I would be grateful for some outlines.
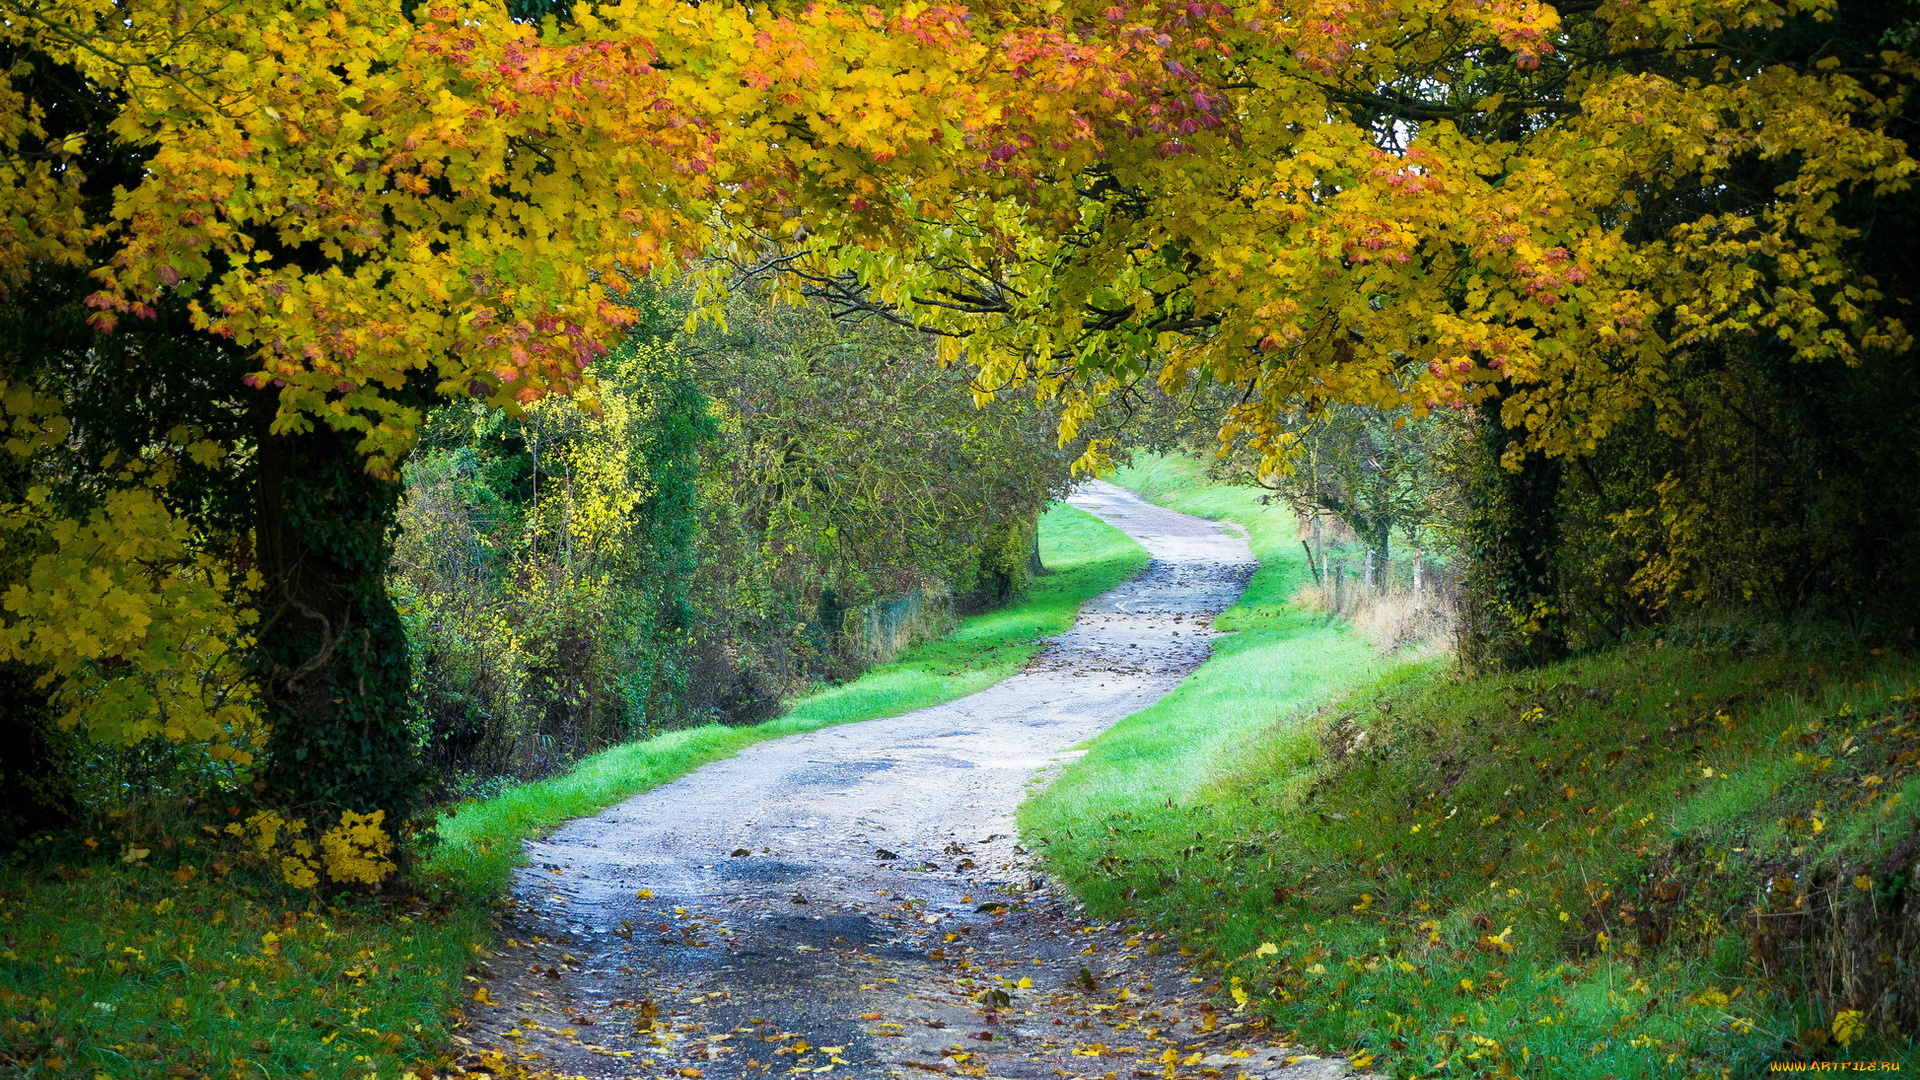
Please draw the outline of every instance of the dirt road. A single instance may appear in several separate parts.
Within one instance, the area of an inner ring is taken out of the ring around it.
[[[1164,511],[1111,484],[1091,483],[1070,501],[1133,535],[1154,557],[1143,576],[1094,600],[1025,672],[965,699],[905,715],[762,743],[531,844],[500,950],[477,972],[492,1004],[473,1007],[466,1035],[476,1046],[563,1076],[724,1078],[811,1074],[874,1078],[944,1074],[1010,1078],[1240,1076],[1304,1079],[1342,1075],[1341,1065],[1275,1045],[1242,1016],[1214,1009],[1205,979],[1180,967],[1176,942],[1074,918],[1072,900],[1040,877],[1018,843],[1012,813],[1034,782],[1077,754],[1071,748],[1160,697],[1208,655],[1212,617],[1236,599],[1255,565],[1244,540],[1212,522]]]

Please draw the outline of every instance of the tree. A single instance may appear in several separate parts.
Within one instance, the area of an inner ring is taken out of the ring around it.
[[[1702,410],[1738,409],[1753,392],[1810,447],[1818,476],[1787,469],[1808,494],[1794,513],[1829,517],[1840,507],[1810,490],[1894,486],[1900,426],[1915,416],[1904,305],[1914,290],[1898,246],[1863,241],[1891,221],[1909,221],[1913,17],[1897,5],[1808,2],[1698,5],[1282,3],[1114,9],[1156,23],[1179,78],[1147,85],[1128,106],[1141,125],[1172,124],[1160,140],[1102,140],[1097,160],[1082,163],[1042,143],[1013,145],[1002,172],[1030,190],[994,192],[925,214],[909,250],[877,253],[824,228],[777,253],[807,291],[853,311],[881,312],[941,336],[978,366],[989,392],[1024,385],[1064,398],[1069,430],[1093,417],[1102,400],[1152,376],[1174,394],[1211,380],[1238,392],[1221,434],[1253,447],[1273,472],[1296,446],[1294,418],[1337,404],[1410,411],[1473,410],[1497,458],[1475,489],[1474,555],[1491,605],[1519,634],[1571,640],[1564,542],[1554,516],[1567,476],[1583,492],[1607,440],[1682,440]],[[1755,554],[1700,550],[1688,523],[1711,517],[1677,452],[1669,478],[1638,475],[1633,501],[1580,510],[1582,520],[1637,513],[1644,544],[1608,587],[1740,598],[1719,558],[1755,563]],[[1802,530],[1782,607],[1826,590],[1843,606],[1872,599],[1863,581],[1904,582],[1889,596],[1920,597],[1920,564],[1897,549],[1919,520],[1909,499],[1892,512],[1849,501],[1863,544],[1834,543],[1832,525]],[[1729,470],[1784,429],[1752,412],[1713,456]],[[1875,419],[1868,438],[1836,421],[1846,408]],[[1499,651],[1515,663],[1556,655],[1551,646]],[[1095,11],[1073,10],[1065,25],[1098,26]],[[1874,401],[1866,385],[1898,388],[1892,401]],[[1845,574],[1820,571],[1844,553]]]
[[[1444,461],[1450,443],[1458,440],[1462,427],[1445,414],[1410,422],[1405,415],[1335,404],[1316,417],[1289,418],[1294,440],[1282,472],[1264,471],[1258,454],[1230,454],[1220,471],[1281,493],[1303,517],[1329,513],[1350,529],[1382,563],[1390,560],[1395,529],[1417,542],[1443,523],[1454,492]]]
[[[247,658],[255,619],[243,601],[248,578],[241,541],[250,523],[243,475],[232,449],[246,433],[244,356],[186,332],[186,315],[175,304],[108,340],[87,327],[86,278],[65,268],[45,268],[34,281],[18,284],[0,314],[0,372],[9,437],[0,451],[0,603],[9,617],[0,626],[0,669],[6,672],[7,718],[18,734],[0,752],[19,783],[22,831],[57,829],[78,806],[71,795],[81,736],[121,748],[152,741],[189,741],[227,769],[246,770],[261,733]],[[205,375],[225,366],[227,394],[209,394]]]
[[[702,446],[714,438],[714,424],[685,354],[664,336],[637,334],[594,367],[602,407],[591,415],[562,398],[546,399],[513,418],[475,402],[449,404],[435,413],[410,461],[393,584],[415,648],[416,688],[428,763],[452,780],[462,774],[531,776],[549,773],[588,752],[676,725],[686,713],[687,645],[698,623],[691,599],[698,575],[696,500]]]
[[[1026,402],[984,410],[975,407],[965,369],[937,364],[925,337],[884,323],[847,326],[816,310],[770,305],[759,288],[740,288],[728,300],[724,328],[708,328],[686,342],[720,427],[702,478],[700,598],[703,629],[697,636],[710,682],[729,688],[715,707],[731,718],[757,719],[812,681],[846,676],[871,659],[860,654],[860,619],[873,605],[919,597],[933,626],[947,608],[965,612],[997,606],[1025,587],[1038,518],[1049,500],[1064,493],[1073,454],[1057,446],[1057,415]]]
[[[432,401],[471,396],[508,409],[579,390],[592,405],[586,366],[618,338],[629,315],[616,299],[630,277],[674,273],[709,241],[716,212],[764,227],[827,219],[879,243],[912,216],[879,195],[883,178],[914,175],[929,199],[967,175],[993,177],[979,141],[1018,122],[1036,134],[1091,146],[1082,111],[1117,112],[1101,91],[1159,69],[1163,47],[1139,32],[1084,47],[1052,25],[993,20],[971,27],[957,10],[809,8],[792,13],[730,5],[610,4],[531,26],[494,4],[294,3],[238,9],[216,2],[6,4],[0,39],[9,59],[4,90],[8,233],[0,248],[0,277],[18,283],[55,266],[92,267],[94,330],[104,334],[178,305],[210,354],[247,356],[255,544],[248,566],[260,573],[254,673],[272,746],[265,773],[279,800],[323,808],[376,807],[404,817],[414,779],[403,748],[408,703],[399,622],[381,587],[395,502],[394,477]],[[103,189],[89,167],[101,156],[126,164]],[[210,397],[234,393],[224,374],[205,372]],[[1058,109],[1032,110],[1035,89],[1053,94]]]
[[[1065,220],[1008,212],[1002,199],[973,201],[921,225],[911,257],[868,254],[819,236],[804,257],[786,253],[819,291],[854,309],[898,308],[933,331],[963,337],[988,386],[1029,379],[1084,404],[1150,366],[1170,388],[1203,376],[1241,387],[1248,397],[1229,426],[1279,454],[1286,409],[1328,401],[1427,410],[1499,400],[1501,421],[1525,434],[1519,448],[1566,455],[1589,447],[1643,400],[1673,406],[1665,377],[1699,344],[1765,332],[1805,361],[1847,360],[1907,341],[1903,325],[1872,306],[1880,294],[1851,267],[1838,205],[1852,192],[1900,192],[1915,163],[1888,127],[1914,68],[1905,53],[1862,51],[1848,41],[1792,58],[1762,48],[1767,36],[1832,17],[1832,3],[1649,10],[1638,6],[1436,5],[1407,13],[1386,5],[1185,6],[1156,13],[1189,50],[1176,62],[1198,64],[1185,97],[1164,85],[1140,113],[1178,121],[1159,143],[1108,141],[1090,166],[1023,143],[1004,167],[1036,190],[1023,204],[1072,211]],[[1707,195],[1729,186],[1754,200],[1733,214]],[[1760,165],[1767,187],[1754,191],[1740,172]]]
[[[1684,367],[1704,351],[1764,334],[1790,363],[1846,364],[1905,349],[1906,333],[1850,259],[1862,200],[1903,187],[1915,164],[1895,130],[1914,61],[1869,33],[1821,39],[1807,30],[1836,10],[1830,0],[1692,5],[1400,4],[1290,0],[952,8],[628,3],[573,7],[535,26],[490,3],[298,2],[236,8],[214,0],[5,2],[1,7],[0,164],[6,171],[0,278],[15,289],[59,268],[89,270],[96,334],[180,314],[204,402],[235,401],[227,365],[244,357],[246,432],[213,448],[246,466],[253,547],[230,565],[262,576],[233,618],[244,620],[275,797],[295,804],[408,813],[413,792],[401,627],[382,586],[399,469],[431,403],[468,396],[514,410],[553,394],[593,401],[587,370],[631,318],[617,300],[632,278],[672,274],[720,243],[742,261],[779,263],[827,301],[933,332],[979,367],[983,398],[1025,381],[1064,398],[1066,436],[1114,389],[1153,373],[1169,389],[1210,378],[1241,391],[1225,430],[1278,460],[1288,408],[1337,402],[1423,411],[1479,405],[1510,439],[1504,462],[1589,451],[1641,409],[1678,424]],[[8,369],[9,421],[51,432],[65,414],[64,390],[18,378]],[[62,548],[82,509],[13,504]],[[194,517],[151,495],[144,528],[195,531]],[[14,640],[35,642],[53,614],[9,609]],[[45,671],[65,661],[16,643],[11,660]],[[169,634],[141,632],[150,655]]]

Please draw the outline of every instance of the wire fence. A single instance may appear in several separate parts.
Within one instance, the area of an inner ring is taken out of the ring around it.
[[[951,598],[943,594],[930,596],[923,589],[915,587],[902,597],[876,600],[862,609],[856,618],[848,618],[846,626],[854,652],[865,663],[883,663],[891,660],[907,649],[945,631],[954,621]]]
[[[1417,642],[1450,641],[1457,624],[1462,579],[1458,565],[1417,550],[1399,558],[1383,558],[1362,543],[1329,541],[1322,532],[1313,543],[1303,540],[1313,578],[1301,598],[1322,612],[1349,620],[1357,633],[1386,651]]]
[[[1381,559],[1373,550],[1352,550],[1346,545],[1323,545],[1318,554],[1306,546],[1315,584],[1321,595],[1319,606],[1329,612],[1350,615],[1366,601],[1386,595],[1406,596],[1451,605],[1458,595],[1460,586],[1459,569],[1448,562],[1435,560],[1419,552],[1400,559]]]

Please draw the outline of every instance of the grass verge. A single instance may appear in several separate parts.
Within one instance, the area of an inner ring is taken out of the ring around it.
[[[1249,644],[1275,626],[1230,639],[1188,687],[1096,740],[1086,757],[1022,810],[1022,827],[1097,916],[1136,918],[1178,934],[1244,1009],[1364,1067],[1402,1077],[1537,1076],[1575,1080],[1760,1076],[1779,1062],[1920,1063],[1920,936],[1913,933],[1920,866],[1920,664],[1837,638],[1706,627],[1505,677],[1465,678],[1435,662],[1342,667],[1348,644],[1336,635],[1297,632],[1248,665]],[[1228,506],[1246,494],[1177,488],[1179,464],[1154,463],[1141,485],[1175,507]]]
[[[200,807],[172,815],[164,829],[125,822],[91,837],[68,858],[44,854],[28,867],[0,867],[0,1075],[87,1080],[298,1080],[431,1075],[445,1067],[444,1047],[475,950],[491,939],[491,906],[507,886],[524,838],[620,801],[764,739],[903,712],[964,696],[1018,671],[1045,638],[1066,629],[1083,601],[1125,581],[1145,565],[1147,555],[1125,535],[1078,510],[1058,506],[1042,520],[1042,557],[1050,569],[1016,605],[965,621],[951,636],[917,648],[851,682],[800,701],[783,717],[752,727],[707,726],[618,747],[586,759],[565,776],[523,786],[447,814],[421,871],[426,886],[411,897],[331,907],[264,881],[243,867],[218,827],[240,809]]]
[[[1233,633],[1216,641],[1212,658],[1172,692],[1148,708],[1123,720],[1091,743],[1087,754],[1020,811],[1022,834],[1045,840],[1056,868],[1082,897],[1109,911],[1134,884],[1103,874],[1090,874],[1077,856],[1093,851],[1075,838],[1108,822],[1147,822],[1172,813],[1166,808],[1191,800],[1202,785],[1269,727],[1275,714],[1309,708],[1373,677],[1390,665],[1337,621],[1302,610],[1288,601],[1310,574],[1286,507],[1262,503],[1258,490],[1207,483],[1201,465],[1185,458],[1144,458],[1111,479],[1177,511],[1241,524],[1260,564],[1240,601],[1216,618],[1216,628]]]
[[[430,868],[465,887],[490,894],[503,888],[519,858],[521,839],[665,783],[757,742],[840,724],[905,713],[975,693],[1015,673],[1036,654],[1044,640],[1068,629],[1083,602],[1128,580],[1146,566],[1149,557],[1133,540],[1095,517],[1061,504],[1041,519],[1042,560],[1051,572],[1035,580],[1018,603],[964,621],[951,635],[917,647],[843,685],[800,699],[781,717],[750,727],[706,725],[611,749],[586,759],[565,776],[520,786],[497,797],[465,806],[440,824],[441,843]]]

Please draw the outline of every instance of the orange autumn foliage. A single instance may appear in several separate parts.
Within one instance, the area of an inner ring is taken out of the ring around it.
[[[1905,349],[1908,332],[1850,263],[1840,200],[1906,186],[1915,160],[1888,128],[1914,83],[1914,58],[1893,47],[1864,58],[1777,62],[1751,43],[1790,22],[1831,18],[1835,0],[1701,0],[1561,6],[1531,0],[1291,0],[761,6],[643,0],[584,6],[535,26],[480,0],[227,3],[210,0],[3,0],[0,39],[12,63],[0,86],[0,281],[19,281],[43,263],[95,267],[97,326],[150,316],[164,297],[185,299],[197,327],[251,351],[253,384],[278,388],[278,433],[321,424],[355,434],[370,471],[389,476],[412,446],[423,415],[407,384],[516,409],[552,393],[594,397],[586,366],[618,339],[629,316],[618,300],[636,277],[701,272],[703,254],[796,270],[795,287],[944,334],[948,357],[978,365],[983,396],[1022,383],[1064,399],[1068,437],[1105,397],[1137,380],[1217,380],[1245,391],[1222,435],[1245,439],[1277,466],[1292,447],[1285,409],[1331,401],[1425,411],[1497,399],[1517,452],[1581,453],[1648,402],[1674,416],[1673,375],[1696,346],[1766,334],[1804,361],[1850,363],[1867,350]],[[59,125],[59,102],[32,98],[34,65],[67,69],[113,105],[94,137],[141,149],[139,183],[88,196],[83,137]],[[1704,198],[1758,168],[1769,177],[1763,197],[1730,210]],[[21,611],[16,641],[43,640]],[[50,662],[23,644],[13,659]]]
[[[511,403],[581,389],[581,371],[620,331],[617,294],[630,275],[676,273],[722,238],[747,255],[803,247],[802,263],[969,342],[989,386],[1030,379],[1071,399],[1070,424],[1105,393],[1152,367],[1169,386],[1206,376],[1255,391],[1230,423],[1277,456],[1287,445],[1276,410],[1294,397],[1429,409],[1478,399],[1492,382],[1511,386],[1504,409],[1545,450],[1576,453],[1651,396],[1689,343],[1751,332],[1777,335],[1810,361],[1905,344],[1905,328],[1873,313],[1874,286],[1848,273],[1834,202],[1852,188],[1903,186],[1914,161],[1882,128],[1912,79],[1912,57],[1888,49],[1867,70],[1768,64],[1723,41],[1833,11],[1831,0],[1610,3],[1566,17],[1549,3],[1404,0],[937,6],[604,4],[537,27],[486,3],[250,5],[65,2],[21,7],[0,35],[124,96],[114,136],[155,146],[144,183],[115,197],[111,218],[87,223],[104,260],[100,321],[143,314],[161,289],[188,292],[205,327],[257,350],[259,379],[280,385],[283,426],[323,421],[357,432],[376,471],[404,455],[420,417],[389,398],[410,372],[429,370],[441,393]],[[38,258],[82,259],[62,147],[35,148],[39,105],[16,97],[1,134],[15,147],[8,216],[35,223],[0,249],[10,275]],[[1648,202],[1709,188],[1751,161],[1793,164],[1769,201],[1741,213],[1684,215],[1647,235]]]

